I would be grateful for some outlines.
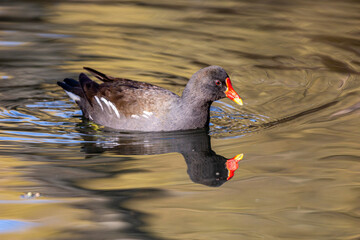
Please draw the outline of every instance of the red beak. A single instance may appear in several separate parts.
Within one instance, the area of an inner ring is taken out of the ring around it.
[[[226,164],[226,168],[228,169],[228,176],[227,180],[230,180],[234,175],[234,173],[238,168],[239,167],[238,162],[243,158],[243,154],[239,154],[234,157],[230,159],[227,160],[225,164]]]
[[[233,88],[231,83],[230,78],[226,78],[226,84],[227,88],[225,92],[225,93],[227,97],[235,102],[240,105],[243,105],[243,102],[239,95],[237,94]]]

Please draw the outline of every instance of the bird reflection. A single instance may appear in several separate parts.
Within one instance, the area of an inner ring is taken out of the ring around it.
[[[232,178],[238,167],[238,162],[243,158],[243,154],[239,154],[232,158],[228,159],[215,153],[211,148],[210,137],[206,130],[197,130],[195,131],[188,131],[161,133],[118,133],[101,131],[101,134],[84,134],[83,151],[89,156],[107,151],[113,152],[120,155],[148,155],[161,154],[175,152],[182,154],[188,167],[187,172],[190,178],[193,182],[202,184],[208,186],[218,187]]]

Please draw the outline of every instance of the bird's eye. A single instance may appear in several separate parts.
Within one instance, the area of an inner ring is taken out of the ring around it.
[[[222,85],[221,84],[221,81],[219,80],[215,80],[215,84],[218,86]]]

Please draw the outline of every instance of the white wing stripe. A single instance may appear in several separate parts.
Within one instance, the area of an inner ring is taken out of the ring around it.
[[[115,113],[118,118],[120,118],[120,115],[114,104],[112,102],[108,101],[109,104]]]
[[[144,114],[148,116],[152,116],[153,114],[153,112],[143,111]]]
[[[105,98],[101,97],[101,101],[103,101],[106,105],[108,107],[109,111],[111,111],[111,107],[110,107],[108,102]]]
[[[100,106],[102,111],[104,110],[102,105],[98,97],[96,96],[95,95],[95,99]]]

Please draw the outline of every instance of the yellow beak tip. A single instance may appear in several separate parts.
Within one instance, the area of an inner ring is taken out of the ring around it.
[[[239,161],[243,159],[244,154],[242,153],[243,154],[239,154],[234,157],[234,159]]]
[[[236,98],[234,99],[233,100],[233,101],[242,106],[243,104],[243,102],[241,98]]]

